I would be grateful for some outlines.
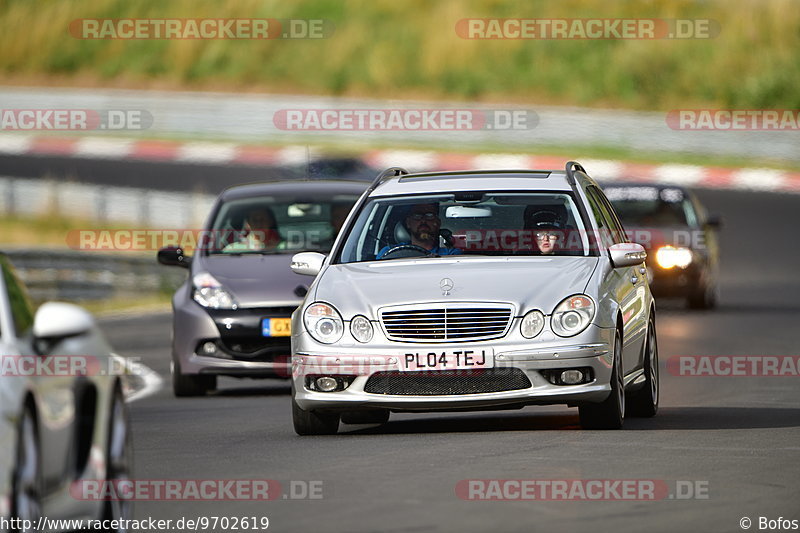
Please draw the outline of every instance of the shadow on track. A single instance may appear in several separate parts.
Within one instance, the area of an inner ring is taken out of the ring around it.
[[[745,429],[762,429],[800,427],[800,409],[788,408],[691,407],[668,407],[660,409],[657,416],[649,419],[637,418],[626,418],[623,431],[679,431]],[[552,414],[527,416],[513,415],[444,418],[444,417],[397,420],[392,420],[384,426],[342,426],[340,431],[350,435],[479,432],[581,430],[576,411],[560,415]]]

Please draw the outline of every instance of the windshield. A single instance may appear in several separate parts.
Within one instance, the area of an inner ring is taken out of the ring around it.
[[[694,211],[689,200],[680,189],[670,188],[661,189],[654,187],[615,187],[603,189],[624,226],[638,227],[663,226],[695,226],[695,221]]]
[[[219,208],[206,238],[205,246],[209,254],[242,254],[295,253],[299,251],[329,251],[350,210],[358,197],[354,195],[331,195],[325,198],[314,197],[291,198],[266,196],[227,201]]]
[[[544,255],[565,256],[579,256],[590,255],[584,225],[571,195],[567,193],[460,192],[456,193],[383,198],[373,198],[365,204],[344,243],[338,261],[346,263],[414,257],[438,257],[446,255],[475,256],[535,256]]]

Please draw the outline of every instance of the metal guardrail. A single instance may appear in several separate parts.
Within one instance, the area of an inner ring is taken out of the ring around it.
[[[16,268],[20,276],[28,287],[32,299],[37,302],[50,300],[73,301],[95,300],[112,298],[141,297],[150,294],[171,293],[186,279],[187,270],[165,267],[156,262],[155,252],[149,255],[103,254],[81,251],[44,249],[38,250],[22,249],[4,251]]]

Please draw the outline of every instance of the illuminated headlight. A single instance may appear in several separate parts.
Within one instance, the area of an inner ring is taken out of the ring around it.
[[[232,295],[223,288],[222,284],[218,281],[209,273],[199,273],[193,277],[192,281],[193,285],[193,299],[203,307],[215,309],[235,309],[239,306]]]
[[[342,319],[339,313],[333,306],[323,303],[315,303],[306,308],[303,315],[303,321],[307,332],[317,341],[326,344],[336,343],[343,335],[344,327]]]
[[[551,325],[553,332],[560,336],[565,337],[573,336],[581,332],[590,324],[595,312],[595,306],[593,301],[586,295],[575,295],[567,298],[560,303],[555,309],[551,318]]]
[[[537,336],[542,330],[544,326],[544,316],[539,310],[534,310],[529,312],[524,316],[520,325],[520,329],[522,336],[529,339]]]
[[[687,268],[691,263],[693,258],[691,250],[683,247],[663,246],[656,251],[656,261],[661,268],[670,269],[676,266],[680,268]]]
[[[361,315],[357,315],[351,320],[350,329],[351,333],[356,340],[362,343],[367,343],[373,338],[373,327],[370,321],[365,317]]]

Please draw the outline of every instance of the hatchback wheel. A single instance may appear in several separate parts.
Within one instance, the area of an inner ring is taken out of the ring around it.
[[[582,429],[620,429],[623,424],[625,409],[625,397],[621,359],[622,349],[622,344],[619,331],[617,330],[614,341],[613,361],[610,381],[611,391],[607,399],[600,403],[589,403],[579,406],[579,416]]]
[[[29,406],[24,411],[19,424],[17,439],[17,459],[16,468],[12,481],[12,517],[21,519],[18,523],[20,527],[14,531],[20,533],[26,533],[35,529],[23,529],[23,524],[36,524],[41,514],[41,471],[40,450],[35,418],[32,410]]]
[[[631,394],[627,405],[630,415],[641,417],[652,417],[657,413],[659,400],[659,377],[658,356],[657,339],[654,320],[651,318],[648,324],[648,330],[645,348],[644,366],[645,382],[644,386],[640,389]]]
[[[203,396],[208,392],[216,389],[217,382],[216,375],[182,374],[179,361],[173,361],[171,374],[173,390],[175,396],[180,397]]]

